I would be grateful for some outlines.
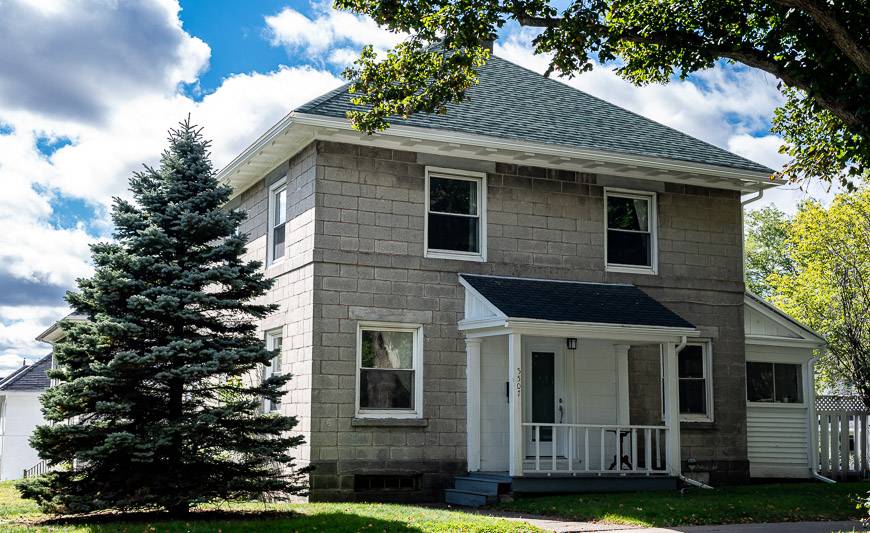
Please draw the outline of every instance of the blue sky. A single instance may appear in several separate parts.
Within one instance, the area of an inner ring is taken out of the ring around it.
[[[33,360],[49,350],[33,338],[68,311],[61,295],[75,284],[75,278],[91,274],[88,244],[110,237],[111,226],[107,216],[112,196],[125,195],[127,177],[144,163],[155,163],[164,145],[166,130],[189,113],[213,140],[213,160],[219,168],[291,109],[341,84],[340,73],[366,42],[383,51],[401,40],[362,17],[335,11],[323,2],[207,0],[139,0],[134,2],[6,0],[0,29],[0,149],[0,180],[5,186],[0,200],[0,357],[0,377],[26,359]],[[637,89],[601,67],[566,83],[746,157],[774,167],[783,163],[776,150],[780,141],[768,133],[770,115],[780,99],[774,79],[749,69],[723,65],[685,81]],[[548,60],[531,52],[530,32],[509,24],[494,47],[498,55],[542,73]],[[805,193],[792,188],[769,195],[767,199],[790,211]]]

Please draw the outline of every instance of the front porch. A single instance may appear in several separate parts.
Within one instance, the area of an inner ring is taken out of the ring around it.
[[[615,295],[609,285],[461,275],[461,283],[466,287],[466,314],[458,326],[466,335],[467,371],[467,455],[469,472],[504,472],[512,481],[512,490],[532,492],[580,491],[596,485],[605,492],[622,483],[629,490],[645,490],[627,480],[647,479],[653,487],[664,479],[674,480],[680,474],[679,409],[676,350],[690,336],[698,336],[697,329],[633,286],[619,285]],[[664,394],[664,408],[656,396],[655,417],[638,424],[630,418],[629,351],[633,346],[648,346],[661,352],[660,380]],[[613,307],[627,305],[630,316],[626,317]],[[594,322],[595,315],[610,322]]]

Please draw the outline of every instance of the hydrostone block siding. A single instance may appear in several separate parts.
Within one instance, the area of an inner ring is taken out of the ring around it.
[[[683,459],[686,465],[711,472],[710,480],[745,478],[748,472],[745,428],[741,209],[737,192],[479,161],[317,141],[242,195],[241,205],[253,213],[245,228],[252,236],[251,256],[265,259],[265,191],[268,184],[288,171],[300,184],[298,197],[291,203],[300,243],[290,262],[273,275],[289,280],[272,291],[283,310],[263,325],[285,323],[299,340],[285,346],[286,361],[297,377],[291,382],[292,412],[303,419],[300,429],[307,436],[306,456],[316,468],[310,477],[313,499],[353,498],[353,475],[380,473],[419,475],[420,491],[410,496],[432,497],[452,475],[465,469],[465,345],[455,325],[462,318],[463,294],[456,275],[460,272],[567,280],[634,283],[700,328],[713,341],[715,420],[712,424],[683,426]],[[424,324],[424,425],[375,427],[354,419],[356,327],[360,319]],[[423,258],[424,180],[426,165],[487,172],[488,246],[486,263]],[[656,276],[605,273],[603,189],[608,186],[657,192],[659,272]],[[645,423],[659,416],[658,349],[634,346],[630,353],[632,423]]]

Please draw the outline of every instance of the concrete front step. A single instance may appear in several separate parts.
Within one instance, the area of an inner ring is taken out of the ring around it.
[[[499,493],[499,482],[494,480],[480,479],[470,476],[466,477],[455,477],[455,489],[482,494],[490,496],[497,496]]]
[[[490,495],[458,489],[448,489],[444,490],[445,500],[448,504],[470,507],[480,507],[490,503],[494,503],[498,501],[497,495]]]

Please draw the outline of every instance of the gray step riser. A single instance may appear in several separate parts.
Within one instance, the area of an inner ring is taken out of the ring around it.
[[[488,498],[484,495],[479,494],[455,492],[448,490],[445,493],[445,501],[450,504],[468,507],[478,507],[488,504]]]
[[[458,489],[471,492],[475,492],[488,495],[497,496],[499,492],[499,484],[495,482],[485,481],[463,478],[455,478],[455,488]]]

